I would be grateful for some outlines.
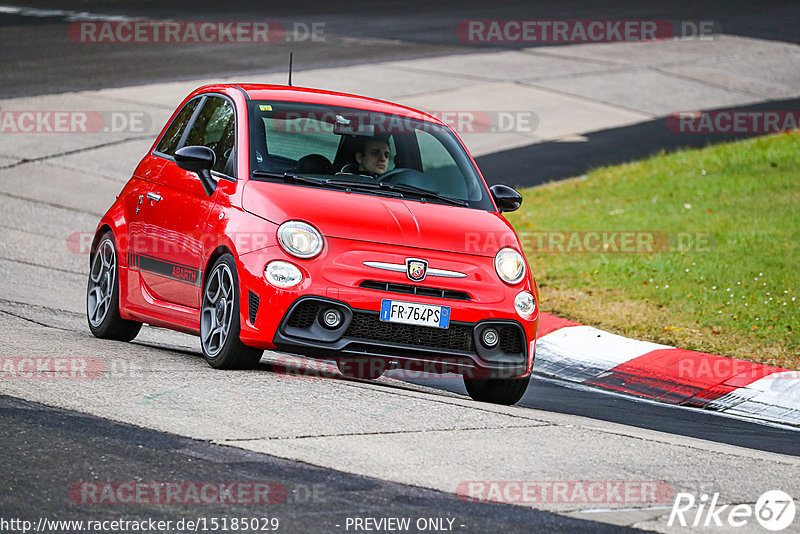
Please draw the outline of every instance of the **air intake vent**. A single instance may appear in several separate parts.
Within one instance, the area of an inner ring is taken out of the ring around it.
[[[309,328],[313,325],[321,306],[320,302],[313,300],[305,300],[295,307],[290,316],[287,323],[287,326],[295,328],[305,329]]]
[[[256,318],[259,305],[259,297],[253,292],[249,290],[249,319],[251,324],[255,325]]]
[[[524,343],[523,332],[515,326],[504,325],[497,328],[499,333],[501,350],[505,353],[510,354],[522,354],[524,351]]]
[[[467,301],[472,300],[467,292],[404,284],[365,280],[358,285],[363,288],[394,293],[408,294],[426,297],[431,297],[455,300],[463,300]]]
[[[450,328],[444,329],[422,326],[382,322],[377,313],[371,313],[355,311],[350,325],[345,335],[349,337],[373,341],[383,341],[403,344],[412,346],[449,349],[470,352],[474,351],[473,339],[471,326],[451,323]]]

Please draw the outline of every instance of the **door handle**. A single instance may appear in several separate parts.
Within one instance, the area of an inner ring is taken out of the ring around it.
[[[159,202],[162,198],[161,196],[157,194],[152,192],[148,192],[147,194],[147,198],[155,202]]]

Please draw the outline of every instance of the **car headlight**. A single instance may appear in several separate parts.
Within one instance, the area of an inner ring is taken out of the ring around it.
[[[522,318],[529,318],[534,312],[536,308],[536,304],[535,299],[531,293],[527,291],[521,291],[515,298],[514,304],[517,312]]]
[[[521,254],[512,248],[506,246],[496,254],[494,263],[497,274],[503,281],[509,284],[517,284],[525,277],[525,261]]]
[[[316,228],[304,222],[298,221],[287,221],[281,225],[278,229],[277,235],[279,243],[286,252],[298,258],[307,259],[315,257],[322,251],[323,245],[323,237]]]
[[[270,262],[265,266],[264,275],[270,283],[278,287],[285,288],[292,287],[302,282],[303,276],[298,267],[288,262],[278,260]]]

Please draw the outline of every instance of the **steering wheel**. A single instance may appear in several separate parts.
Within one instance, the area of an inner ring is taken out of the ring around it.
[[[402,184],[429,189],[432,184],[430,184],[424,173],[410,168],[396,168],[380,176],[379,178],[381,182]]]
[[[339,173],[352,174],[359,174],[358,171],[358,165],[354,163],[348,163],[343,166],[339,172]]]
[[[398,176],[404,171],[411,170],[406,168],[395,168],[379,176],[380,181],[392,180]]]

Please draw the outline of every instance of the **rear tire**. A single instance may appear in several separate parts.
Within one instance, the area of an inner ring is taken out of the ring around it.
[[[135,338],[142,327],[142,323],[121,318],[119,310],[119,267],[117,259],[117,249],[112,231],[106,231],[93,249],[90,258],[90,271],[87,286],[87,300],[86,305],[89,328],[94,336],[101,339],[109,339],[128,342]]]
[[[464,384],[470,397],[475,401],[506,405],[511,405],[516,404],[524,395],[530,382],[530,375],[524,378],[502,379],[470,379],[463,377]]]
[[[204,283],[201,313],[201,342],[203,355],[209,365],[219,369],[251,369],[257,366],[264,351],[245,345],[240,339],[240,301],[238,279],[235,262],[232,254],[224,254],[214,263]]]

